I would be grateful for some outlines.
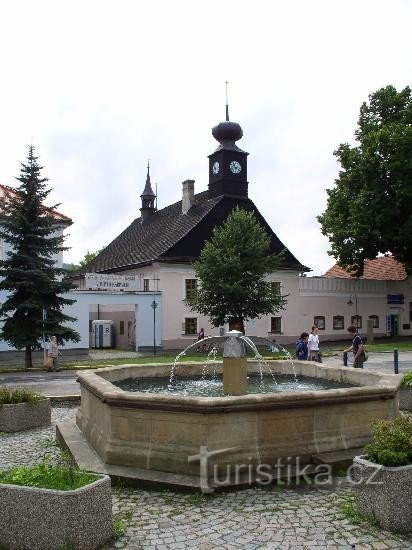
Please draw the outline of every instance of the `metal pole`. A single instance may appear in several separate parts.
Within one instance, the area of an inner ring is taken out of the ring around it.
[[[346,368],[348,365],[348,353],[349,352],[345,351],[343,353],[343,364]]]
[[[155,357],[156,353],[156,338],[155,327],[156,319],[155,315],[156,307],[155,305],[153,308],[154,317],[153,315],[153,354]]]
[[[396,349],[394,349],[394,370],[395,374],[399,374],[399,367],[398,354],[398,350]]]

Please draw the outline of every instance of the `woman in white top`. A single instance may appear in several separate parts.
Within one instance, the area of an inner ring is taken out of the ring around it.
[[[309,335],[308,344],[308,360],[313,361],[318,361],[319,359],[319,346],[318,327],[315,325],[312,326],[311,334]]]

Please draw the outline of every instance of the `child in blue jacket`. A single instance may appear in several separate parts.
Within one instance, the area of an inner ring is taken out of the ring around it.
[[[307,360],[308,358],[308,344],[307,346],[309,334],[307,332],[303,332],[300,336],[296,343],[296,359],[301,360]]]

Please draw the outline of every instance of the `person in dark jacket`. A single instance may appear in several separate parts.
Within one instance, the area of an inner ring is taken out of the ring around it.
[[[300,336],[296,343],[296,359],[301,360],[307,360],[308,358],[308,341],[309,335],[307,332],[303,332]]]
[[[352,351],[354,359],[353,368],[363,368],[364,356],[365,358],[364,351],[364,346],[363,341],[361,337],[358,333],[357,329],[354,325],[350,325],[347,330],[353,338],[352,344],[349,348],[343,351],[349,352]]]

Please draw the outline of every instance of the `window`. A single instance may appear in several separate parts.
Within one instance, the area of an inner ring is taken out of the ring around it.
[[[119,335],[124,335],[125,322],[124,321],[120,321],[119,324]]]
[[[319,330],[325,330],[325,317],[323,316],[315,316],[314,318],[314,322],[313,324],[318,327]]]
[[[342,316],[334,316],[333,319],[333,329],[335,330],[339,330],[344,329],[344,317]]]
[[[197,291],[197,279],[185,279],[185,297],[186,299],[190,299],[194,297]]]
[[[370,314],[369,319],[373,321],[372,327],[375,328],[379,328],[379,316],[375,315],[371,315]]]
[[[93,327],[92,322],[92,321],[90,318],[89,323],[89,333],[92,333],[92,325]]]
[[[149,279],[144,279],[143,282],[143,290],[144,292],[148,292],[149,290]]]
[[[271,317],[271,328],[270,332],[273,333],[281,333],[281,317]]]
[[[184,333],[187,335],[197,335],[197,318],[185,318],[184,325]]]
[[[280,295],[281,293],[281,283],[279,282],[272,282],[274,281],[270,282],[272,292],[275,294]]]
[[[358,329],[362,328],[362,316],[358,315],[355,315],[351,317],[351,324],[357,328]]]
[[[412,302],[409,302],[409,321],[412,322]]]

